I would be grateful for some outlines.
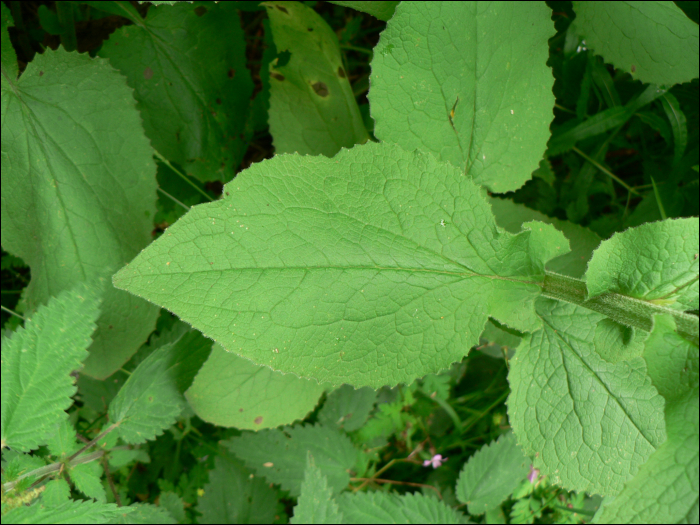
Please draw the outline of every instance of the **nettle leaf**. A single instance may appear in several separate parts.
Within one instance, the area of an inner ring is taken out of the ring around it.
[[[28,506],[23,505],[11,510],[2,516],[4,523],[48,524],[67,523],[77,523],[90,524],[104,523],[119,519],[129,519],[124,516],[132,512],[132,507],[120,507],[115,504],[110,504],[81,500],[72,500],[56,505],[45,506],[40,503]]]
[[[419,493],[400,495],[378,492],[365,492],[367,493],[343,494],[337,500],[345,524],[396,524],[400,523],[427,524],[457,524],[468,523],[465,517],[437,498],[429,497]]]
[[[585,40],[586,46],[591,48],[608,62],[646,83],[671,85],[690,81],[699,76],[698,55],[698,24],[689,19],[673,2],[574,2],[575,19],[572,30],[579,33]]]
[[[542,329],[526,335],[512,360],[508,378],[511,388],[508,404],[509,419],[526,455],[534,458],[534,466],[566,489],[609,495],[618,493],[626,481],[637,473],[640,467],[666,438],[663,413],[664,401],[652,385],[643,359],[638,358],[611,364],[599,356],[594,345],[596,325],[605,316],[578,306],[541,297],[537,302],[537,311],[544,321]]]
[[[186,395],[188,402],[197,415],[204,420],[217,425],[255,430],[289,424],[304,417],[315,407],[324,389],[316,380],[301,379],[292,374],[282,374],[226,351],[219,345],[215,345],[209,358],[197,375]]]
[[[542,3],[529,2],[488,4],[480,2],[402,2],[397,8],[373,53],[370,98],[376,138],[398,144],[408,150],[419,149],[431,152],[456,166],[475,181],[498,193],[517,189],[525,183],[536,168],[546,148],[554,100],[552,89],[554,79],[547,64],[547,40],[555,32],[550,20],[551,10]]]
[[[19,79],[5,74],[6,67],[17,69],[15,65],[2,63],[2,243],[4,249],[20,257],[31,267],[32,279],[23,295],[29,311],[33,311],[63,290],[122,265],[151,241],[156,187],[152,150],[141,130],[140,118],[125,80],[105,60],[89,58],[86,54],[68,53],[60,49],[36,55]],[[106,377],[118,369],[141,345],[155,326],[158,309],[110,286],[105,293],[102,312],[83,373],[100,378]]]
[[[237,459],[228,453],[224,453],[215,457],[215,467],[207,473],[209,481],[204,487],[204,494],[197,499],[197,511],[201,514],[200,523],[274,523],[278,510],[278,492],[274,489],[261,477],[256,477]]]
[[[349,471],[356,463],[359,452],[354,446],[348,436],[338,430],[317,425],[291,427],[262,430],[256,433],[245,433],[223,443],[230,450],[258,475],[263,476],[270,482],[279,484],[284,490],[288,490],[293,497],[300,496],[306,466],[307,451],[312,454],[316,465],[327,478],[328,485],[334,493],[338,493],[348,485],[350,477]]]
[[[529,470],[530,460],[523,453],[518,446],[514,435],[510,433],[500,437],[497,441],[483,447],[471,457],[462,470],[456,488],[456,495],[460,502],[468,504],[469,514],[478,515],[497,508],[527,476]]]
[[[270,63],[270,101],[269,124],[277,153],[321,154],[332,157],[343,147],[352,147],[355,143],[365,143],[369,138],[343,64],[337,36],[323,18],[312,9],[298,2],[264,2],[270,21],[278,57]]]
[[[74,381],[70,374],[81,367],[81,363],[87,356],[87,352],[99,313],[100,299],[97,291],[81,284],[74,290],[63,292],[43,306],[15,332],[10,337],[3,340],[1,372],[1,448],[9,447],[18,451],[28,451],[46,443],[67,416],[65,410],[73,404],[71,397],[77,392]]]
[[[209,355],[212,343],[196,331],[183,335],[177,342],[163,345],[148,356],[134,371],[111,403],[109,409],[110,422],[119,424],[118,433],[123,440],[130,444],[142,443],[158,435],[175,422],[185,405],[183,394],[191,385],[195,375]]]
[[[339,510],[337,504],[333,498],[333,492],[328,486],[327,479],[316,465],[310,452],[307,452],[307,463],[298,503],[294,510],[294,514],[289,523],[294,524],[338,524],[343,523],[342,514]]]
[[[616,234],[611,238],[603,242],[595,252],[588,266],[586,278],[589,297],[595,297],[607,292],[614,292],[679,311],[697,310],[699,293],[698,278],[700,273],[698,257],[699,235],[699,222],[697,218],[666,220],[642,225]]]
[[[479,188],[450,164],[436,161],[432,155],[406,152],[395,145],[372,143],[342,152],[334,158],[282,155],[255,165],[225,187],[225,199],[195,207],[112,279],[116,285],[171,310],[230,351],[271,368],[328,383],[376,387],[404,382],[438,371],[461,359],[478,340],[489,315],[519,331],[533,331],[541,326],[532,303],[539,294],[546,261],[568,251],[568,241],[554,227],[538,222],[525,223],[523,231],[515,236],[496,227],[489,205]]]
[[[212,3],[195,7],[189,2],[171,6],[151,7],[145,20],[119,29],[104,43],[99,53],[123,73],[132,88],[143,118],[143,126],[155,149],[168,159],[183,166],[187,172],[202,181],[217,180],[224,182],[231,180],[248,147],[246,120],[249,113],[253,84],[246,66],[245,43],[236,4]]]

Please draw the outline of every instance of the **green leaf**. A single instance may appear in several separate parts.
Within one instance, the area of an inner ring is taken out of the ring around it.
[[[226,454],[215,457],[215,468],[209,472],[209,483],[204,486],[204,495],[198,498],[197,511],[201,513],[200,523],[271,523],[275,520],[278,504],[277,492],[269,487],[262,477],[256,477],[247,470],[239,460]]]
[[[0,62],[2,69],[2,73],[3,77],[7,76],[8,78],[13,79],[17,78],[18,74],[18,70],[17,57],[9,37],[8,28],[15,25],[9,8],[2,3],[0,19],[1,25],[0,35],[1,41]]]
[[[100,464],[96,462],[91,462],[77,465],[71,468],[69,472],[70,478],[77,489],[89,498],[92,498],[102,503],[106,503],[106,491],[101,479],[102,478],[103,470]]]
[[[195,375],[210,353],[212,343],[196,332],[190,332],[174,343],[165,344],[149,355],[134,371],[111,403],[109,409],[109,419],[114,424],[119,424],[118,431],[121,438],[129,444],[138,444],[154,438],[175,422],[185,405],[183,394],[190,386]]]
[[[306,468],[297,505],[294,509],[294,514],[289,522],[293,524],[338,524],[343,523],[342,514],[339,510],[337,504],[333,498],[333,492],[328,486],[327,479],[315,464],[312,454],[308,451]]]
[[[416,493],[399,496],[391,493],[367,492],[368,493],[342,494],[337,500],[345,523],[352,524],[396,524],[400,523],[427,524],[458,524],[467,523],[465,517],[442,502],[435,498]]]
[[[248,139],[245,128],[253,87],[246,61],[244,36],[235,3],[211,3],[196,7],[187,2],[171,6],[151,7],[144,22],[119,28],[104,44],[98,54],[106,58],[127,77],[127,81],[132,88],[143,118],[143,126],[155,149],[169,160],[183,166],[186,172],[202,181],[217,180],[224,182],[231,180],[248,147]]]
[[[539,294],[546,261],[569,250],[565,237],[552,226],[532,221],[517,236],[498,229],[481,190],[451,165],[437,162],[432,155],[406,151],[386,143],[372,143],[339,153],[335,158],[281,155],[252,167],[225,187],[223,200],[195,207],[113,278],[115,285],[165,307],[232,352],[273,369],[337,385],[372,386],[412,382],[415,378],[440,371],[462,358],[477,341],[489,316],[519,331],[536,330],[540,325],[532,304]]]
[[[397,8],[374,51],[369,99],[377,138],[398,144],[408,150],[419,149],[430,152],[456,166],[475,181],[498,193],[517,189],[525,183],[537,167],[546,147],[554,100],[552,89],[554,79],[547,65],[547,39],[555,32],[550,20],[551,12],[544,4],[531,2],[486,4],[479,2],[402,2]]]
[[[700,516],[700,509],[698,503],[698,488],[700,484],[699,466],[700,462],[700,427],[698,415],[700,411],[698,400],[700,392],[696,386],[678,398],[666,408],[666,425],[668,438],[640,469],[638,474],[626,484],[624,488],[611,503],[604,505],[596,516],[595,523],[698,523]]]
[[[678,101],[671,93],[666,93],[660,98],[662,106],[670,124],[674,138],[673,142],[674,148],[673,164],[677,165],[686,149],[688,140],[687,121]]]
[[[397,1],[330,1],[329,3],[351,8],[371,15],[382,21],[388,21],[393,15],[397,5],[401,2]]]
[[[106,523],[120,516],[125,515],[131,512],[131,507],[119,507],[115,504],[106,504],[89,501],[74,500],[66,502],[56,506],[46,507],[40,504],[36,504],[29,506],[20,506],[3,515],[2,524],[73,524],[77,523],[88,524]]]
[[[341,58],[337,36],[319,14],[299,2],[264,2],[269,18],[278,57],[270,63],[270,103],[269,122],[276,153],[292,153],[333,156],[343,147],[351,147],[355,144],[365,142],[369,139]]]
[[[67,419],[63,419],[56,430],[50,435],[46,443],[48,449],[52,456],[56,456],[59,458],[64,458],[70,455],[81,447],[77,442],[76,432],[71,422]]]
[[[292,374],[282,374],[226,351],[219,345],[215,345],[209,358],[200,370],[186,396],[191,407],[199,417],[206,421],[216,425],[254,430],[277,427],[302,419],[315,407],[324,388],[314,380],[301,379]]]
[[[570,222],[549,217],[522,204],[517,204],[510,200],[493,197],[489,199],[496,221],[499,226],[512,233],[518,233],[521,229],[523,223],[534,220],[553,225],[565,235],[570,242],[572,248],[570,252],[549,261],[546,266],[547,270],[553,271],[578,278],[582,277],[586,271],[587,263],[591,257],[593,252],[601,242],[601,238],[591,230]]]
[[[273,483],[277,483],[294,497],[299,496],[306,466],[306,456],[307,450],[313,455],[316,465],[326,477],[333,493],[338,493],[348,485],[350,476],[348,472],[356,463],[358,452],[346,435],[337,430],[320,426],[307,425],[290,428],[262,430],[256,433],[247,433],[224,442],[225,446],[245,462],[246,466]]]
[[[60,292],[120,266],[133,257],[150,242],[156,190],[152,149],[141,131],[141,119],[134,105],[131,92],[121,76],[104,60],[91,58],[86,54],[68,53],[60,49],[36,55],[20,78],[2,74],[2,243],[4,249],[22,258],[31,268],[32,279],[23,296],[31,312]],[[83,373],[102,379],[117,370],[142,344],[154,327],[158,309],[109,286],[103,300],[103,309]]]
[[[184,501],[175,493],[171,491],[167,491],[165,492],[161,492],[159,496],[159,506],[166,510],[174,518],[177,523],[185,523],[187,519],[184,508]]]
[[[376,391],[368,387],[356,389],[349,385],[343,385],[329,394],[327,399],[324,405],[318,414],[318,421],[327,426],[331,426],[336,425],[340,428],[348,432],[352,432],[362,427],[365,423],[374,405],[377,395]]]
[[[11,336],[3,341],[1,373],[2,377],[1,392],[1,446],[20,451],[28,451],[46,443],[66,416],[65,410],[73,404],[71,397],[77,391],[70,373],[80,368],[87,355],[87,351],[99,312],[100,299],[97,290],[80,283],[74,290],[62,292],[42,307]]]
[[[689,81],[699,76],[698,57],[698,25],[690,20],[673,2],[577,2],[573,2],[576,18],[571,29],[580,34],[585,40],[587,47],[591,48],[608,62],[646,83],[670,85]]]
[[[515,437],[512,433],[508,433],[490,444],[484,446],[472,456],[462,469],[456,489],[457,498],[468,505],[469,514],[479,515],[498,507],[526,477],[529,471],[530,460],[525,456],[517,445]]]
[[[586,279],[589,297],[595,297],[608,292],[617,293],[678,311],[698,310],[698,283],[699,269],[698,265],[699,223],[697,218],[685,218],[644,224],[638,227],[617,233],[611,238],[603,242],[595,252],[588,266]]]
[[[643,360],[638,358],[613,364],[602,359],[595,350],[593,341],[597,323],[605,316],[574,305],[542,298],[537,302],[538,312],[544,322],[541,330],[525,336],[512,361],[508,377],[511,389],[508,405],[509,420],[526,455],[534,458],[534,466],[566,489],[606,495],[616,494],[665,439],[663,416],[663,399],[652,385]]]
[[[71,490],[66,480],[62,479],[54,479],[48,481],[44,487],[44,490],[41,494],[41,504],[46,507],[51,507],[59,505],[70,500],[70,494]]]

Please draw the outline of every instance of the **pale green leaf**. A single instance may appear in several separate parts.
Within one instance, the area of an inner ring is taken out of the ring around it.
[[[74,290],[61,292],[57,297],[51,298],[46,306],[40,307],[32,317],[9,338],[4,340],[2,349],[1,416],[2,426],[1,430],[2,448],[8,447],[20,451],[29,451],[45,443],[66,417],[65,410],[73,404],[72,395],[77,391],[70,373],[80,368],[87,352],[99,313],[100,301],[98,291],[80,283]]]
[[[312,9],[299,2],[264,2],[269,18],[278,57],[270,63],[270,103],[269,122],[276,153],[294,153],[333,156],[343,147],[351,147],[355,144],[366,142],[369,138],[342,62],[337,36],[321,16]]]
[[[103,472],[102,466],[97,462],[92,462],[77,465],[71,468],[69,472],[70,478],[77,489],[89,498],[92,498],[99,502],[106,503],[106,491],[101,479]]]
[[[417,493],[399,496],[391,493],[371,492],[366,493],[342,494],[337,501],[343,516],[344,523],[353,524],[457,524],[467,523],[464,516],[437,499]]]
[[[603,507],[596,517],[595,523],[640,523],[691,524],[698,523],[700,512],[698,494],[700,490],[700,474],[699,470],[700,458],[700,428],[698,415],[700,411],[698,400],[700,393],[696,383],[695,387],[674,400],[666,409],[667,432],[668,438],[640,469],[638,473],[611,502]]]
[[[336,425],[348,432],[352,432],[362,427],[367,419],[374,405],[377,395],[376,391],[368,387],[356,389],[349,385],[344,385],[329,394],[325,403],[318,415],[318,421],[327,426]]]
[[[515,437],[512,433],[508,433],[490,444],[484,446],[472,456],[464,466],[461,472],[456,489],[457,498],[468,505],[469,514],[479,515],[498,507],[526,477],[529,471],[530,459],[525,456],[517,445]]]
[[[676,331],[676,325],[672,317],[664,315],[655,317],[654,328],[647,342],[644,357],[648,367],[648,373],[655,387],[664,398],[670,403],[677,395],[684,395],[688,391],[696,387],[700,380],[699,367],[700,369],[698,346],[681,337]]]
[[[399,4],[374,50],[369,96],[377,139],[399,144],[407,150],[419,149],[430,152],[456,166],[475,181],[498,193],[517,189],[530,179],[546,148],[554,101],[552,90],[554,79],[547,65],[547,41],[554,33],[550,10],[544,3],[532,2],[485,3],[484,2],[404,2]]]
[[[326,477],[333,493],[338,493],[348,485],[350,476],[348,472],[355,464],[359,452],[345,434],[332,428],[308,425],[290,428],[262,430],[256,433],[247,433],[224,442],[225,446],[245,462],[246,466],[261,476],[289,491],[292,496],[299,496],[306,466],[306,457],[307,451],[313,455],[316,465]]]
[[[664,401],[652,385],[643,360],[638,358],[613,364],[602,359],[594,349],[595,326],[604,316],[568,303],[542,298],[537,301],[538,312],[544,321],[543,328],[535,333],[526,335],[512,360],[508,377],[511,389],[508,405],[509,420],[526,455],[534,459],[534,466],[566,489],[606,495],[616,494],[665,439],[663,412]]]
[[[214,345],[209,358],[200,370],[186,396],[191,407],[199,417],[208,422],[222,426],[253,430],[276,427],[282,425],[290,424],[299,419],[303,419],[316,405],[324,389],[316,380],[301,379],[292,374],[282,374],[226,351],[219,345]]]
[[[698,267],[699,223],[697,218],[684,218],[648,223],[616,234],[601,244],[589,262],[586,278],[589,297],[594,297],[610,291],[680,311],[698,310]]]
[[[298,503],[294,510],[294,514],[289,522],[293,524],[338,524],[343,523],[342,516],[334,499],[332,490],[328,486],[327,479],[316,465],[310,452],[307,455],[307,463]]]
[[[511,200],[493,197],[489,199],[496,222],[499,226],[512,233],[518,233],[521,229],[523,223],[534,220],[553,225],[569,239],[571,246],[571,251],[547,262],[546,269],[573,277],[580,278],[584,275],[589,260],[593,252],[601,242],[601,238],[590,230],[579,225],[547,216],[524,205],[515,203]]]
[[[181,337],[177,342],[163,345],[148,356],[134,371],[111,403],[109,409],[110,422],[120,424],[116,431],[126,443],[137,444],[153,438],[174,423],[185,405],[183,393],[190,386],[195,375],[210,353],[212,343],[197,332],[191,332]]]
[[[46,507],[40,504],[18,507],[3,515],[2,520],[3,525],[18,524],[26,524],[30,525],[39,524],[93,524],[106,523],[120,516],[129,514],[133,510],[129,507],[119,507],[115,504],[106,504],[89,501],[72,500],[56,506]]]
[[[254,476],[239,460],[225,453],[215,458],[215,468],[209,472],[209,483],[204,486],[204,495],[198,498],[197,511],[201,513],[200,523],[243,524],[251,523],[272,523],[278,510],[278,496],[276,491],[270,488],[263,478]]]
[[[576,16],[572,30],[580,34],[585,40],[586,45],[618,69],[631,73],[633,77],[646,83],[671,85],[686,82],[698,77],[699,71],[698,62],[698,25],[689,19],[672,1],[625,2],[620,1],[606,2],[591,1],[577,2],[573,3]]]
[[[513,236],[497,227],[481,189],[450,164],[437,162],[432,155],[405,151],[394,145],[372,143],[339,153],[335,158],[282,155],[255,165],[226,186],[223,200],[195,207],[113,278],[115,285],[167,308],[226,348],[258,364],[336,385],[373,386],[412,382],[415,378],[439,371],[460,360],[477,341],[489,316],[519,331],[537,330],[540,323],[532,303],[539,294],[546,261],[568,251],[568,241],[552,226],[535,222],[526,224],[523,232]]]
[[[68,53],[60,49],[36,55],[19,79],[3,74],[1,83],[2,101],[2,243],[4,249],[22,258],[31,268],[32,279],[23,296],[29,311],[33,311],[63,290],[119,267],[132,258],[150,242],[156,190],[155,171],[151,147],[141,131],[141,120],[126,82],[105,60],[91,58],[86,54]],[[105,293],[102,312],[83,373],[103,379],[113,373],[135,352],[155,326],[157,308],[109,286]]]
[[[245,127],[253,86],[246,64],[245,43],[236,4],[223,2],[197,6],[183,3],[171,6],[151,7],[143,24],[123,26],[112,34],[99,51],[99,55],[110,59],[111,63],[125,75],[134,92],[143,120],[143,126],[155,149],[168,159],[183,166],[186,172],[203,181],[218,180],[225,182],[232,179],[248,146]]]
[[[673,162],[676,166],[680,161],[687,146],[688,139],[687,120],[683,112],[677,99],[670,93],[666,93],[660,98],[662,106],[670,124],[674,139],[673,141],[674,151]]]
[[[351,8],[371,15],[382,21],[387,21],[392,17],[396,7],[401,2],[397,1],[330,1],[330,3],[345,7]]]

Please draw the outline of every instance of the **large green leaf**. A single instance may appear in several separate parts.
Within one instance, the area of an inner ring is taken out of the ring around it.
[[[396,143],[410,150],[417,148],[434,153],[441,159],[449,161],[480,184],[500,193],[520,188],[537,167],[547,143],[554,99],[552,93],[553,77],[547,65],[547,41],[554,31],[550,20],[551,12],[544,3],[532,2],[487,3],[483,2],[402,2],[397,8],[374,51],[369,97],[376,135],[380,139]]]
[[[699,235],[699,222],[696,217],[649,223],[618,233],[601,244],[590,261],[586,275],[587,286],[590,298],[608,292],[617,293],[680,311],[698,309],[698,290],[699,264],[698,257]]]
[[[32,279],[24,294],[28,311],[34,311],[51,297],[82,282],[116,268],[132,258],[150,241],[156,189],[152,149],[141,130],[141,120],[129,89],[124,80],[105,60],[59,50],[36,55],[18,80],[12,73],[17,64],[2,62],[2,244],[4,249],[20,257],[31,267]],[[154,327],[158,309],[109,286],[103,299],[103,309],[84,370],[88,375],[103,378],[117,370],[140,346]]]
[[[608,62],[646,83],[671,85],[690,81],[699,75],[698,46],[698,24],[689,19],[672,1],[627,2],[619,1],[574,2],[576,17],[571,30],[580,34],[585,40],[586,46],[591,48]]]
[[[320,15],[310,8],[298,2],[265,2],[278,55],[277,59],[270,63],[270,105],[269,122],[276,153],[322,154],[331,157],[343,147],[351,147],[355,144],[366,142],[369,138],[343,64],[336,35]]]
[[[39,309],[34,316],[8,338],[3,340],[1,369],[2,373],[1,392],[1,446],[20,451],[28,451],[46,443],[67,416],[65,410],[72,405],[71,396],[77,391],[70,373],[79,368],[87,355],[87,351],[99,312],[100,299],[98,293],[84,285],[79,285],[75,290],[63,292]]]
[[[448,163],[437,162],[432,155],[406,152],[396,146],[383,143],[358,146],[333,158],[285,155],[257,164],[226,186],[223,200],[195,207],[113,278],[115,285],[165,307],[228,349],[261,365],[336,385],[379,386],[404,382],[438,371],[461,359],[478,340],[489,315],[522,332],[539,328],[532,301],[539,295],[546,261],[567,251],[567,239],[552,226],[536,222],[527,223],[516,236],[497,228],[482,190]]]
[[[509,418],[524,453],[534,459],[534,466],[566,489],[606,495],[616,494],[666,438],[663,415],[664,400],[652,385],[643,360],[639,357],[613,364],[602,359],[595,350],[594,341],[597,323],[605,316],[571,304],[540,298],[537,303],[538,313],[544,321],[542,329],[525,336],[512,361],[508,377],[512,391],[508,401]]]
[[[99,53],[123,73],[132,88],[143,118],[143,126],[155,149],[168,159],[182,165],[188,173],[203,181],[218,180],[225,182],[232,179],[248,146],[246,123],[248,117],[253,84],[246,66],[245,43],[236,4],[230,3],[210,3],[196,7],[188,2],[170,6],[150,7],[146,20],[119,29],[105,42]]]
[[[200,418],[216,425],[254,430],[290,424],[299,419],[303,419],[316,405],[324,389],[316,380],[301,379],[292,374],[282,374],[226,351],[219,345],[215,345],[209,358],[200,370],[186,396],[191,407]]]

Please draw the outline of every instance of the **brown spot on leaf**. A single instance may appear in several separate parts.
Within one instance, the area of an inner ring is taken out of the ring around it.
[[[286,14],[289,14],[287,9],[281,6],[277,5],[275,7],[280,11]]]
[[[254,422],[256,425],[260,425],[263,421],[263,417],[261,416],[259,416],[255,418]]]
[[[338,76],[341,78],[346,78],[346,76],[345,72],[343,68],[339,66],[338,69]]]
[[[207,13],[207,8],[203,6],[198,6],[194,11],[196,15],[200,17]]]
[[[239,411],[241,413],[245,410],[242,408],[240,408]],[[228,196],[228,193],[227,194]]]
[[[285,77],[281,74],[275,72],[271,72],[270,75],[273,78],[279,81],[284,81],[285,79]]]
[[[329,93],[328,89],[325,83],[319,81],[313,84],[312,85],[313,90],[314,88],[315,93],[321,97],[327,97]]]
[[[108,327],[109,329],[113,329],[113,325],[109,325]]]
[[[217,98],[216,101],[217,104],[221,105],[222,103],[221,99],[219,98]]]
[[[44,72],[42,71],[40,71],[39,74],[39,76],[43,76]]]
[[[313,28],[310,27],[308,28],[307,29],[308,32],[313,32]]]
[[[633,65],[631,67],[631,72],[634,73],[636,72],[636,67],[637,66]]]
[[[146,80],[150,80],[153,76],[154,72],[153,71],[150,67],[146,67],[146,68],[143,73],[143,75]]]
[[[228,78],[233,79],[235,75],[235,70],[232,68],[230,68],[227,73],[228,77]]]

